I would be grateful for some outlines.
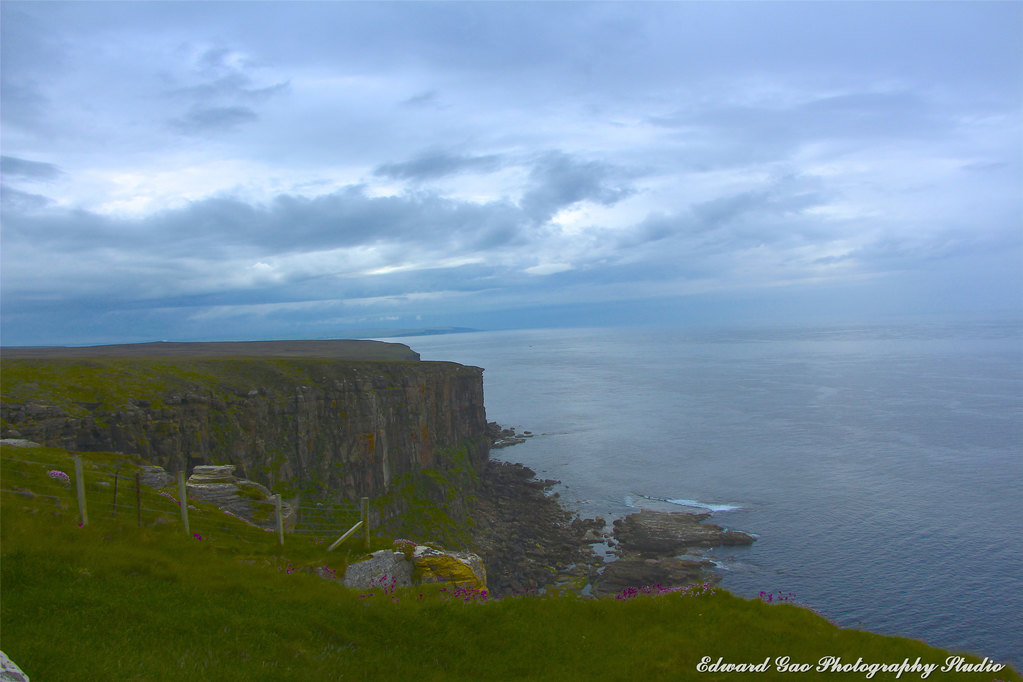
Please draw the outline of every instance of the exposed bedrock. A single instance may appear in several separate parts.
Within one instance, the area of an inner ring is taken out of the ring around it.
[[[331,501],[381,497],[421,472],[438,472],[471,487],[485,466],[489,451],[481,369],[452,363],[407,361],[379,362],[306,357],[116,358],[3,359],[2,434],[71,450],[133,453],[174,473],[207,464],[234,464],[240,477],[256,481],[286,497]],[[401,501],[379,511],[384,517],[400,511]]]
[[[754,543],[755,538],[747,533],[729,530],[713,524],[702,523],[711,515],[645,510],[614,521],[614,536],[619,544],[619,551],[623,556],[636,555],[647,558],[684,553],[688,548],[730,545],[745,545]]]

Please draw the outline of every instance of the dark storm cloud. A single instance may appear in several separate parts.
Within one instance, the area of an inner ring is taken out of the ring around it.
[[[0,200],[2,200],[2,208],[5,213],[29,213],[37,211],[46,207],[52,204],[53,200],[42,195],[31,193],[21,191],[3,184],[0,188]]]
[[[771,241],[782,236],[769,221],[778,218],[793,219],[807,209],[826,203],[826,197],[819,189],[816,182],[802,178],[786,176],[765,184],[761,189],[724,195],[707,201],[693,203],[691,211],[701,225],[712,228],[725,226],[741,222],[764,225],[763,239]]]
[[[375,175],[400,179],[433,179],[462,172],[473,171],[486,172],[498,169],[501,165],[501,157],[497,155],[473,156],[455,155],[444,152],[434,152],[424,154],[405,162],[381,164],[374,171]]]
[[[288,91],[288,82],[279,82],[257,87],[251,72],[255,70],[246,60],[227,47],[219,46],[208,49],[197,57],[191,73],[186,73],[181,77],[196,82],[172,89],[170,93],[174,98],[192,102],[188,112],[170,120],[171,126],[180,133],[195,135],[232,131],[244,124],[258,120],[259,116],[253,106]]]
[[[439,106],[439,93],[434,90],[430,90],[415,95],[404,100],[400,103],[404,106],[415,108],[422,108]]]
[[[286,92],[289,87],[289,83],[278,83],[262,87],[251,87],[251,79],[240,74],[233,73],[220,78],[196,85],[185,87],[172,91],[173,95],[181,95],[201,101],[218,100],[235,100],[251,102],[262,102],[276,95]]]
[[[198,108],[193,109],[184,116],[170,120],[171,127],[179,132],[187,134],[201,134],[211,132],[220,132],[232,130],[244,124],[258,119],[258,115],[250,108],[238,106],[224,107]]]
[[[342,191],[310,199],[287,195],[278,196],[268,208],[259,212],[250,224],[249,234],[258,236],[262,244],[276,248],[298,245],[302,248],[331,248],[390,242],[444,246],[461,249],[490,248],[512,241],[516,236],[521,218],[515,207],[505,201],[482,204],[452,201],[430,193],[411,194],[391,197],[368,197],[360,187],[351,187]],[[204,213],[205,207],[200,204],[195,207],[195,212]]]
[[[50,163],[35,161],[9,156],[0,156],[0,172],[5,176],[17,176],[28,178],[46,180],[55,179],[63,173],[58,166]]]
[[[218,46],[207,50],[197,58],[194,71],[198,79],[197,83],[172,90],[172,94],[181,95],[204,102],[214,100],[261,102],[286,91],[290,84],[285,81],[262,86],[256,86],[252,73],[258,72],[258,68],[251,64],[228,47]]]
[[[482,204],[456,202],[429,194],[369,198],[360,187],[355,186],[323,196],[311,198],[281,194],[265,205],[254,205],[234,198],[222,197],[199,200],[184,207],[141,218],[114,218],[83,211],[42,215],[12,214],[7,221],[6,238],[14,245],[28,241],[67,253],[98,252],[103,254],[122,253],[124,258],[140,258],[146,253],[163,258],[221,259],[241,255],[263,257],[282,254],[392,244],[447,251],[451,255],[468,254],[478,249],[489,249],[522,240],[521,225],[525,222],[519,208],[508,202]],[[112,289],[117,287],[117,272],[110,271]]]
[[[544,222],[561,209],[584,200],[606,205],[614,204],[630,194],[631,189],[623,184],[622,170],[601,161],[584,161],[563,152],[550,152],[539,158],[530,172],[530,186],[521,199],[522,208],[529,217],[538,222]]]

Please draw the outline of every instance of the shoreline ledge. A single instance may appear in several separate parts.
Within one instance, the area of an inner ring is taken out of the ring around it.
[[[744,532],[725,529],[720,526],[702,522],[710,517],[710,513],[666,512],[643,509],[614,522],[614,535],[623,554],[635,554],[643,558],[682,554],[692,547],[705,547],[747,545],[752,544],[756,538]]]
[[[495,422],[489,422],[486,426],[486,433],[491,443],[491,450],[500,449],[523,443],[529,438],[533,436],[532,432],[526,431],[519,433],[512,428],[505,428]]]
[[[703,522],[711,514],[642,510],[615,521],[611,533],[604,518],[584,519],[562,506],[556,494],[549,494],[549,490],[561,481],[536,479],[535,471],[519,463],[488,459],[472,514],[474,525],[471,532],[475,549],[487,565],[488,588],[495,597],[542,591],[568,591],[584,595],[611,596],[624,589],[659,584],[668,588],[719,582],[722,577],[711,560],[677,556],[691,553],[691,548],[752,544],[756,537]],[[617,557],[606,560],[593,551],[595,543],[605,543]],[[496,437],[505,429],[496,428]]]
[[[645,509],[614,521],[612,535],[618,545],[615,552],[620,558],[607,564],[597,584],[597,594],[614,594],[625,588],[655,584],[670,587],[719,582],[723,577],[713,562],[707,559],[679,558],[680,554],[699,554],[694,548],[752,544],[757,539],[753,536],[739,531],[726,530],[718,525],[703,523],[710,513],[665,512]]]

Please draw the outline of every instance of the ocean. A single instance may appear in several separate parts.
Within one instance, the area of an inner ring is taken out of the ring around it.
[[[712,512],[711,522],[757,535],[754,546],[708,551],[723,575],[722,586],[740,595],[754,598],[760,591],[788,593],[841,626],[920,639],[934,646],[985,656],[1023,668],[1023,376],[1023,322],[867,324],[823,327],[558,329],[481,332],[401,339],[428,360],[446,360],[483,367],[487,419],[536,434],[526,443],[492,453],[495,458],[522,463],[562,483],[555,488],[565,506],[585,517],[619,518],[642,507]]]

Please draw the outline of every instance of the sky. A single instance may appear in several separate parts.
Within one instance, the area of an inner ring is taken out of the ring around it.
[[[23,2],[0,3],[0,150],[2,154],[0,269],[0,344],[67,345],[171,340],[230,340],[345,337],[359,330],[535,327],[857,320],[912,316],[1023,315],[1023,2],[663,2],[659,3]]]

